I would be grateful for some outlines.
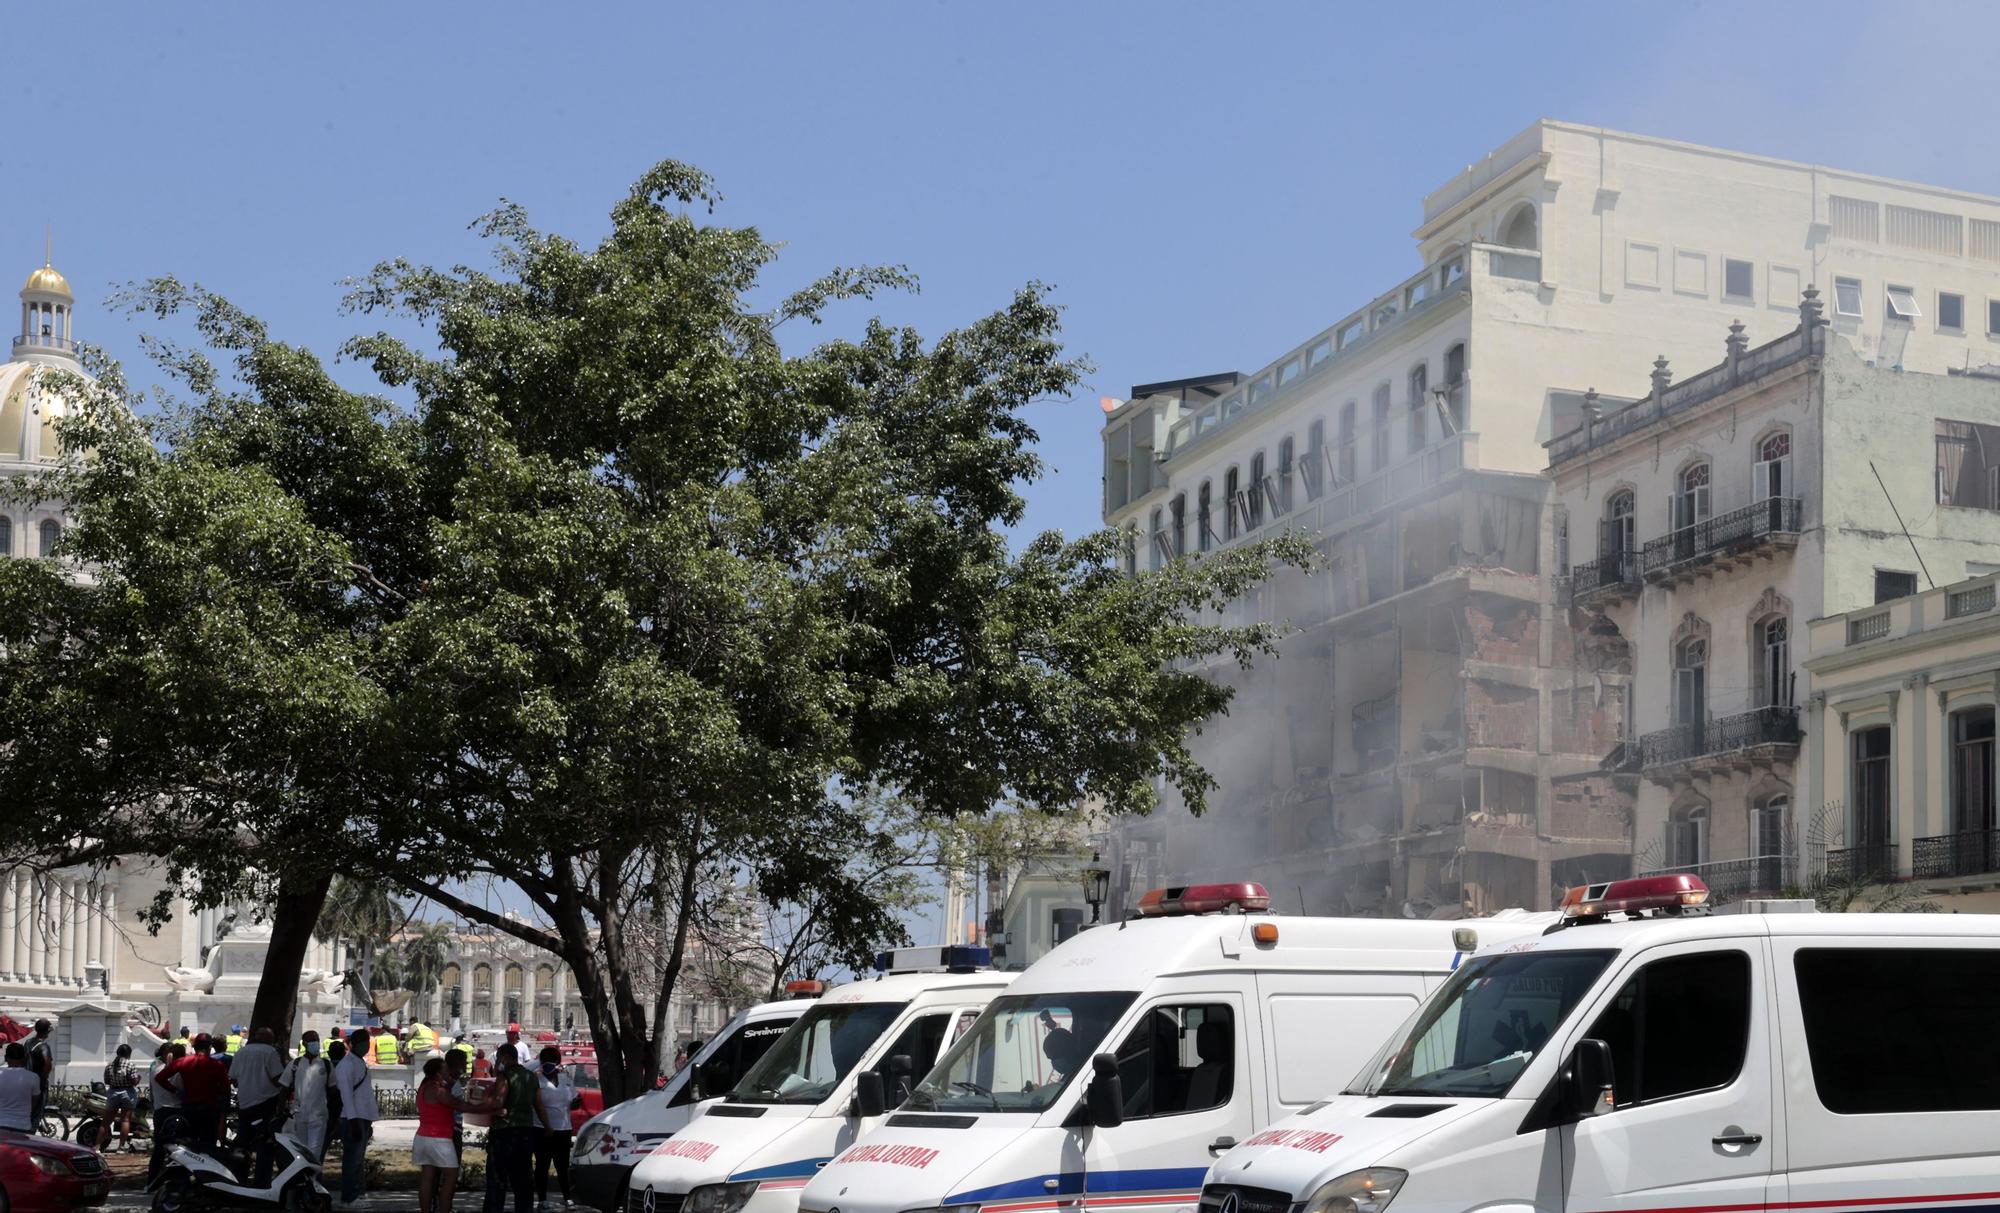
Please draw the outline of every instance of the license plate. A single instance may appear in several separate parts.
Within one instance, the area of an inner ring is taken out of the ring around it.
[[[86,1201],[97,1201],[105,1197],[108,1191],[108,1183],[94,1183],[83,1185],[83,1196]]]

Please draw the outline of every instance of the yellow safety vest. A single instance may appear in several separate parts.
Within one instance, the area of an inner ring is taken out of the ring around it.
[[[226,1038],[226,1053],[231,1056],[238,1052],[243,1042],[243,1037],[239,1034],[231,1033]]]
[[[474,1057],[474,1047],[468,1043],[461,1042],[453,1046],[451,1052],[462,1054],[465,1061],[465,1069],[469,1074]]]
[[[373,1046],[376,1065],[394,1065],[400,1061],[398,1044],[394,1035],[385,1031],[375,1036]]]
[[[409,1046],[413,1055],[421,1055],[436,1047],[437,1039],[435,1032],[426,1025],[419,1022],[410,1027]]]

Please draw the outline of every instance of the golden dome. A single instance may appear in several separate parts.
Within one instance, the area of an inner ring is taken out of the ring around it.
[[[68,298],[74,298],[66,277],[47,264],[35,270],[29,275],[23,288],[23,292],[45,292],[59,294]]]

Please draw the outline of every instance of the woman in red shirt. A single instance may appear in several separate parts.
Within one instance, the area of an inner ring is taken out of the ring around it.
[[[418,1126],[412,1145],[413,1161],[420,1169],[419,1196],[419,1213],[450,1213],[461,1161],[454,1146],[455,1112],[471,1106],[453,1093],[444,1073],[444,1060],[433,1056],[422,1067],[423,1078],[416,1095]]]

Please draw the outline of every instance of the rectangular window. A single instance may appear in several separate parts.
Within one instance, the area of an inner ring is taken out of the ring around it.
[[[1937,321],[1939,328],[1950,330],[1962,330],[1964,322],[1964,297],[1957,293],[1939,292],[1937,296]]]
[[[1987,331],[1989,335],[2000,335],[2000,299],[1993,299],[1988,301]]]
[[[1922,314],[1918,306],[1912,289],[1905,286],[1890,285],[1886,289],[1888,317],[1893,319],[1910,320],[1920,318]]]
[[[1745,1058],[1751,1021],[1752,971],[1748,954],[1732,950],[1669,958],[1646,965],[1630,978],[1586,1034],[1609,1045],[1613,1058],[1613,1091],[1619,1108],[1725,1087],[1737,1080]]]
[[[1849,278],[1836,278],[1834,282],[1835,290],[1835,310],[1837,315],[1858,318],[1863,315],[1862,304],[1862,285],[1859,279]]]
[[[1891,729],[1886,725],[1862,729],[1852,734],[1852,745],[1854,809],[1852,850],[1861,854],[1850,856],[1850,864],[1860,861],[1853,870],[1877,874],[1888,856],[1869,853],[1888,845],[1891,804]]]
[[[1915,572],[1877,569],[1875,573],[1875,603],[1881,603],[1911,596],[1917,592]]]
[[[1726,296],[1736,299],[1751,300],[1754,295],[1754,264],[1748,260],[1726,259],[1724,263],[1725,275],[1724,287]]]
[[[1904,945],[1891,948],[1812,947],[1799,950],[1794,961],[1810,1066],[1820,1102],[1832,1113],[1844,1115],[2000,1110],[2000,1051],[1992,1048],[1992,1008],[2000,1003],[2000,950]]]
[[[1225,1106],[1231,1101],[1236,1063],[1236,1033],[1232,1007],[1222,1003],[1156,1006],[1147,1011],[1115,1053],[1126,1099],[1125,1117],[1130,1120],[1200,1111]]]

